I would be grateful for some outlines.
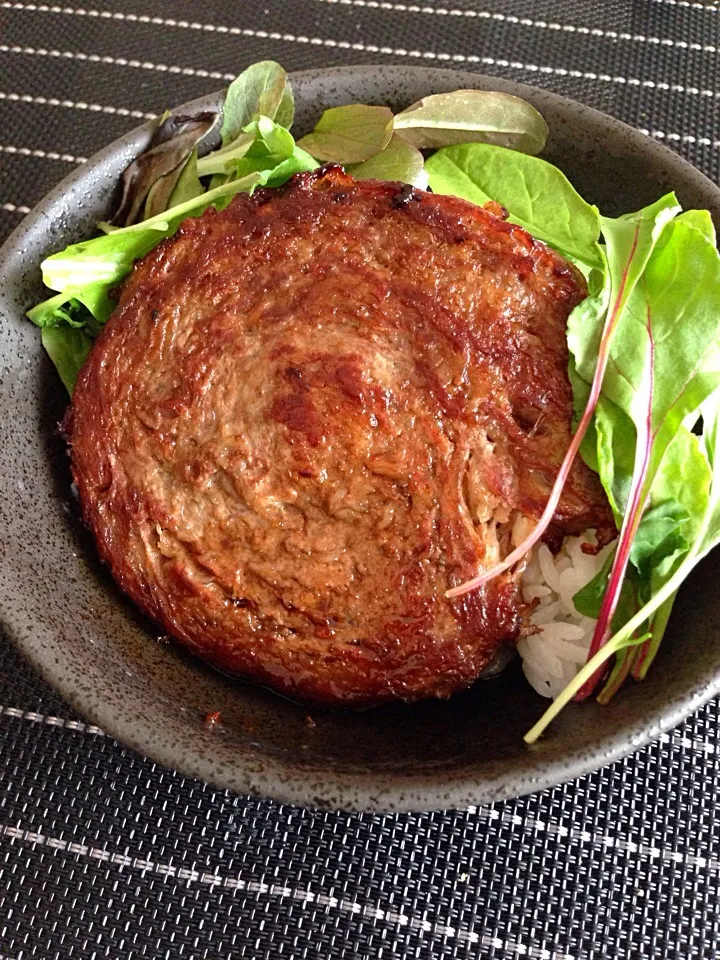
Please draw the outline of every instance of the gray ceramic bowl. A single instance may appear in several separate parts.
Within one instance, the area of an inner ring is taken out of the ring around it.
[[[548,787],[615,760],[675,725],[720,690],[720,600],[717,589],[720,554],[708,560],[681,592],[661,653],[647,681],[622,693],[605,709],[592,703],[568,707],[541,743],[528,750],[521,736],[547,705],[525,683],[517,666],[449,701],[379,709],[359,714],[313,712],[315,727],[305,723],[307,711],[261,689],[225,678],[154,635],[115,587],[70,506],[69,477],[63,445],[55,431],[67,399],[23,311],[42,296],[38,262],[51,251],[92,234],[95,222],[104,216],[120,171],[148,140],[148,124],[113,144],[62,182],[23,222],[0,252],[0,312],[2,355],[0,390],[3,438],[0,454],[0,545],[3,555],[0,583],[1,623],[19,649],[76,710],[122,742],[162,764],[223,787],[295,803],[353,810],[416,810],[483,803]],[[720,191],[675,154],[613,119],[547,92],[491,78],[443,70],[365,67],[303,73],[293,77],[298,106],[297,130],[306,131],[325,107],[353,101],[385,103],[399,109],[427,94],[465,87],[505,90],[528,99],[544,113],[552,132],[544,155],[564,169],[581,193],[611,215],[632,210],[673,187],[686,207],[706,207],[720,216]],[[218,709],[223,725],[208,730],[202,718]],[[217,95],[192,105],[218,105]]]

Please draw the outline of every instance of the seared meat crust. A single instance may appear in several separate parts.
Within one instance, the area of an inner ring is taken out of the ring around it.
[[[565,330],[568,313],[586,294],[583,278],[560,256],[492,213],[461,201],[376,181],[355,182],[336,167],[296,177],[286,188],[237,197],[226,210],[187,220],[175,235],[138,262],[81,373],[73,398],[70,434],[72,467],[86,521],[119,585],[141,608],[194,652],[219,667],[307,701],[360,705],[449,694],[472,683],[502,643],[517,637],[521,601],[513,577],[507,576],[452,602],[443,593],[503,556],[527,519],[539,517],[570,438],[571,403]],[[555,518],[554,535],[613,525],[596,477],[577,462]]]

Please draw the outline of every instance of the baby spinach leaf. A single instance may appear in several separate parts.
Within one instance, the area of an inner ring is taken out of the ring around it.
[[[523,99],[504,93],[473,90],[460,90],[426,97],[395,116],[394,131],[415,146],[422,149],[436,149],[455,144],[481,142],[509,148],[529,154],[537,154],[543,149],[548,135],[548,126],[538,111]]]
[[[548,243],[565,254],[590,266],[602,268],[603,263],[598,246],[600,223],[597,209],[581,198],[560,170],[543,160],[500,147],[482,143],[473,143],[447,147],[436,153],[425,162],[430,186],[435,193],[455,195],[482,206],[492,199],[508,210],[510,220],[526,229],[534,236]]]
[[[387,147],[393,132],[393,114],[387,107],[352,104],[346,106],[331,108],[324,111],[313,132],[298,141],[300,146],[318,160],[344,164],[362,163]]]
[[[368,160],[358,164],[348,165],[345,170],[357,180],[372,179],[390,181],[399,181],[423,189],[428,186],[428,177],[424,167],[423,157],[419,150],[394,133],[387,146]]]
[[[250,66],[233,81],[228,89],[224,103],[221,133],[223,147],[236,140],[247,125],[262,115],[276,121],[278,125],[287,128],[291,127],[294,115],[294,99],[286,72],[279,64],[273,61],[261,61]]]

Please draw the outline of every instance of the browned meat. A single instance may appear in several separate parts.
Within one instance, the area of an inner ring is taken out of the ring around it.
[[[86,521],[119,584],[146,612],[198,655],[227,670],[309,701],[365,705],[398,698],[442,697],[473,682],[501,644],[516,638],[520,598],[509,575],[453,602],[443,592],[497,560],[541,509],[570,437],[571,393],[567,375],[566,318],[585,293],[583,280],[567,262],[523,231],[468,203],[379,182],[355,182],[335,168],[297,177],[286,189],[239,197],[224,211],[193,219],[137,265],[81,374],[73,399],[72,464]],[[594,475],[577,464],[556,519],[555,535],[613,523]]]

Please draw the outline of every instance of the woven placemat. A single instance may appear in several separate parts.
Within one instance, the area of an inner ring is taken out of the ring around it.
[[[217,791],[148,762],[77,719],[0,637],[0,960],[71,960],[290,958],[620,958],[712,958],[719,951],[720,826],[714,804],[720,785],[719,704],[711,703],[674,733],[610,768],[542,794],[481,809],[423,815],[354,816],[297,809]],[[259,3],[176,0],[104,0],[98,8],[0,2],[0,231],[3,236],[73,166],[158,110],[221,87],[248,62],[273,57],[290,69],[379,62],[454,66],[542,85],[608,112],[664,141],[717,181],[720,171],[720,6],[688,0],[606,0],[599,2],[516,0],[263,0]]]

